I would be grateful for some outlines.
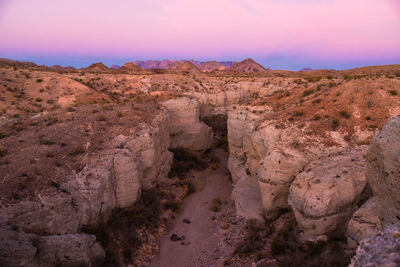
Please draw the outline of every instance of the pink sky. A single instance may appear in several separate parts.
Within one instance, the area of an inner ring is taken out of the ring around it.
[[[19,59],[41,59],[46,62],[62,63],[59,59],[106,59],[110,60],[158,58],[193,58],[202,60],[211,59],[238,59],[252,57],[266,65],[271,61],[279,65],[291,67],[293,60],[328,65],[329,61],[342,62],[349,65],[366,62],[400,63],[400,0],[203,0],[199,1],[183,0],[41,0],[0,0],[0,57],[13,57]]]

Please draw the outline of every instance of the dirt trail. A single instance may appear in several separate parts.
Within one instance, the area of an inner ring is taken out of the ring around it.
[[[210,206],[214,198],[220,198],[223,203],[219,215],[226,214],[234,209],[234,205],[231,199],[232,186],[227,168],[227,153],[221,149],[217,149],[212,152],[220,159],[220,167],[215,170],[207,170],[199,172],[194,172],[193,175],[200,179],[205,186],[202,190],[193,194],[187,198],[170,231],[161,239],[160,246],[160,253],[153,260],[149,266],[154,267],[166,267],[215,266],[221,253],[219,248],[218,229],[218,220],[212,219],[217,213],[210,210]],[[185,241],[171,241],[170,238],[173,233],[185,236]],[[190,224],[184,223],[184,219],[190,220]],[[183,242],[187,242],[187,244],[180,244]]]

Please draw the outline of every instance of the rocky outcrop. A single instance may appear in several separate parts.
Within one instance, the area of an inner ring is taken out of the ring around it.
[[[353,215],[348,225],[347,234],[349,246],[356,246],[362,239],[372,235],[388,225],[400,222],[400,198],[398,193],[400,189],[400,184],[399,180],[400,174],[400,115],[393,118],[385,125],[377,136],[372,141],[366,156],[367,167],[366,168],[366,177],[369,184],[372,189],[374,197],[370,199],[358,210]]]
[[[251,198],[253,204],[256,199],[261,203],[250,205],[258,212],[259,206],[262,206],[263,215],[268,218],[276,217],[280,209],[288,207],[287,199],[289,187],[295,176],[308,162],[301,153],[291,148],[288,133],[294,131],[284,131],[276,128],[273,122],[264,124],[258,129],[260,120],[264,114],[270,112],[269,108],[264,106],[256,107],[251,107],[239,106],[238,108],[228,112],[228,136],[230,157],[228,166],[231,173],[233,182],[239,182],[235,187],[233,197],[237,203],[239,199],[242,207],[245,199],[250,198],[245,196],[239,196],[239,192],[246,192],[243,190],[237,190],[245,184],[247,189],[251,184],[253,193],[256,197]]]
[[[90,223],[97,223],[101,221],[106,221],[114,208],[119,207],[123,208],[133,204],[140,195],[142,171],[140,164],[135,155],[132,151],[125,149],[116,149],[106,151],[92,159],[86,167],[63,186],[64,189],[72,194],[74,201],[74,205],[80,218],[80,224],[83,225]]]
[[[112,148],[124,148],[135,152],[141,163],[143,171],[142,184],[143,188],[149,188],[162,177],[166,177],[170,169],[173,155],[168,149],[170,142],[170,118],[167,112],[163,112],[155,117],[151,125],[141,125],[139,130],[131,135],[128,136],[122,135],[117,136],[112,142]]]
[[[356,247],[361,240],[379,232],[382,228],[382,222],[380,221],[378,211],[379,213],[378,203],[376,198],[372,197],[357,210],[352,216],[348,224],[346,235],[348,240],[348,244],[352,247]]]
[[[170,111],[170,148],[182,148],[193,151],[203,151],[209,149],[213,143],[213,133],[212,129],[199,120],[200,112],[198,99],[183,97],[182,98],[172,99],[161,103]]]
[[[96,237],[92,235],[82,234],[55,235],[49,236],[42,236],[20,232],[9,230],[11,229],[0,228],[0,266],[41,266],[45,267],[49,266],[98,266],[104,261],[105,253],[101,246],[96,241]]]
[[[29,262],[28,266],[53,266],[59,264],[66,266],[88,266],[99,259],[104,259],[104,253],[94,236],[79,234],[84,225],[95,225],[106,222],[115,208],[126,208],[134,204],[140,195],[143,186],[151,187],[155,182],[167,176],[172,160],[172,153],[168,150],[169,142],[169,113],[165,110],[155,115],[151,122],[140,124],[125,135],[116,136],[103,150],[94,153],[85,155],[83,163],[85,165],[81,171],[77,172],[71,169],[71,174],[65,183],[54,186],[38,194],[36,200],[24,201],[15,204],[1,205],[0,212],[0,225],[8,225],[21,232],[16,232],[3,229],[3,240],[12,247],[14,243],[7,238],[21,239],[22,245],[13,255],[9,250],[5,250],[4,258],[0,253],[0,263],[3,259],[6,266],[18,266],[24,262]],[[30,242],[32,238],[40,241],[39,244]],[[19,253],[24,255],[19,260]]]
[[[384,126],[379,134],[373,139],[366,157],[367,161],[367,179],[378,202],[379,210],[379,215],[385,225],[391,224],[399,222],[400,214],[400,159],[400,116],[398,116],[393,118]]]
[[[389,225],[386,229],[379,233],[362,240],[356,254],[353,258],[351,262],[350,267],[374,266],[399,266],[400,260],[400,227],[397,223],[397,225]]]
[[[297,223],[304,232],[304,239],[316,239],[322,237],[328,237],[333,235],[342,233],[345,229],[346,224],[355,210],[358,208],[357,204],[366,185],[366,181],[364,169],[365,165],[363,158],[365,148],[361,147],[349,151],[328,157],[326,159],[314,161],[307,166],[306,170],[297,175],[296,178],[290,187],[289,199],[289,203],[295,214]]]
[[[232,196],[235,202],[236,210],[237,214],[246,218],[261,219],[262,217],[261,195],[256,176],[252,176],[246,165],[246,158],[244,150],[244,140],[254,129],[256,121],[259,119],[258,113],[249,112],[243,107],[238,106],[238,107],[228,112],[228,119],[227,123],[229,151],[228,168],[231,174],[232,180],[235,185]]]
[[[78,230],[80,221],[79,216],[73,206],[73,199],[70,194],[62,192],[56,192],[53,189],[52,192],[47,192],[48,195],[44,196],[39,196],[39,201],[24,201],[20,203],[3,208],[0,211],[0,222],[13,226],[29,233],[46,234],[61,234],[74,233]]]

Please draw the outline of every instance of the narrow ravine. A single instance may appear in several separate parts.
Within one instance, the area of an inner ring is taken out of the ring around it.
[[[217,214],[221,216],[234,210],[234,205],[231,199],[232,186],[227,166],[227,152],[221,149],[215,149],[211,153],[218,157],[220,161],[220,165],[218,169],[192,172],[193,175],[202,182],[203,186],[202,190],[196,192],[187,198],[170,230],[160,241],[160,252],[152,261],[149,266],[155,267],[159,266],[164,267],[172,266],[176,267],[185,266],[215,266],[221,254],[219,249],[218,228],[218,221],[215,217]],[[214,199],[219,199],[222,203],[220,212],[211,211],[211,207]],[[171,237],[174,233],[179,236],[184,236],[184,240],[175,241],[171,241]]]

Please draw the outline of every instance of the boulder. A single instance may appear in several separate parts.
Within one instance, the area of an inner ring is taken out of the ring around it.
[[[258,179],[262,200],[262,204],[266,217],[273,218],[278,214],[280,209],[288,207],[288,200],[289,188],[296,175],[303,169],[307,162],[301,155],[295,151],[291,151],[289,150],[283,151],[279,149],[272,149],[260,164],[257,171]]]
[[[366,185],[365,169],[365,162],[363,158],[365,147],[361,147],[328,157],[324,159],[313,161],[304,171],[297,175],[290,188],[288,201],[295,214],[296,220],[299,226],[304,232],[303,239],[312,240],[322,237],[328,237],[337,234],[341,234],[345,229],[346,225],[354,211],[358,208],[357,204]]]
[[[400,222],[400,137],[400,116],[392,118],[386,125],[384,125],[381,131],[372,141],[366,157],[367,163],[367,179],[379,204],[379,215],[385,225],[396,223]]]
[[[377,199],[374,197],[372,197],[357,210],[352,216],[348,224],[347,229],[346,235],[348,239],[348,243],[350,247],[356,247],[361,240],[379,232],[382,228],[382,223],[379,218],[379,212]]]
[[[350,267],[378,266],[382,266],[391,267],[399,266],[400,260],[400,227],[397,223],[396,225],[388,225],[383,231],[369,237],[361,241],[356,253],[351,262]]]

